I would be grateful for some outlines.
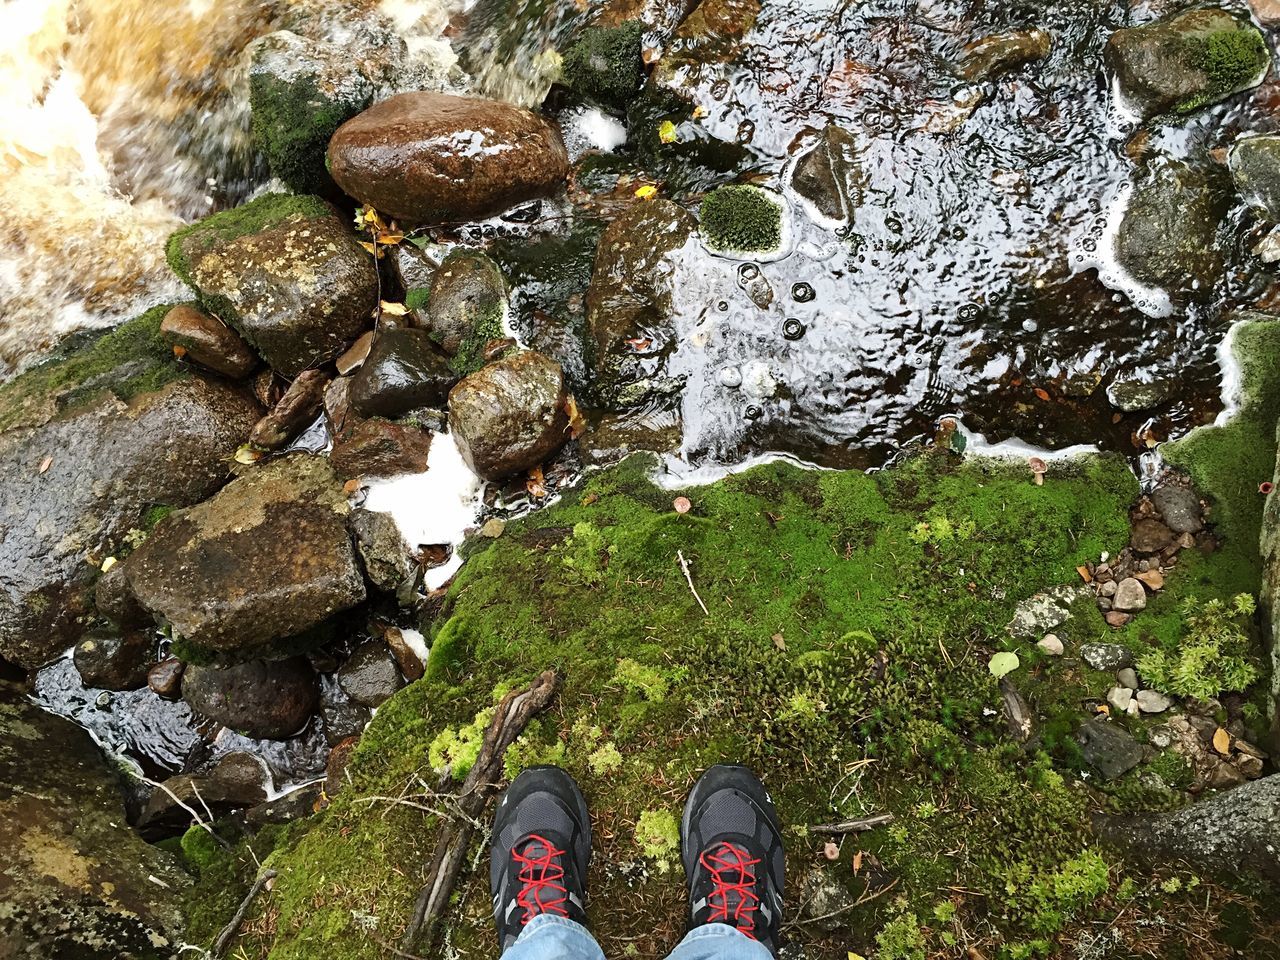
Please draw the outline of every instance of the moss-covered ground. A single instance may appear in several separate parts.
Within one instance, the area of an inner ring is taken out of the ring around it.
[[[485,712],[501,692],[551,666],[564,674],[562,695],[509,755],[509,773],[533,762],[561,762],[579,780],[593,806],[597,844],[590,915],[608,956],[662,957],[682,934],[682,881],[670,831],[690,784],[712,762],[745,761],[757,768],[774,794],[788,833],[790,937],[806,945],[806,957],[844,957],[851,951],[890,960],[944,956],[1075,957],[1074,944],[1137,925],[1143,948],[1168,957],[1231,956],[1223,940],[1269,936],[1265,907],[1175,867],[1153,874],[1095,846],[1087,830],[1090,813],[1176,805],[1187,771],[1165,753],[1102,790],[1083,768],[1071,733],[1114,680],[1078,659],[1081,642],[1114,638],[1087,597],[1060,629],[1067,655],[1052,659],[1004,630],[1018,602],[1043,588],[1077,581],[1076,566],[1124,546],[1137,485],[1124,460],[1104,457],[1054,465],[1043,488],[1033,485],[1023,465],[1000,465],[932,452],[876,474],[804,471],[785,464],[766,465],[686,493],[694,509],[679,515],[640,459],[594,475],[555,505],[508,526],[502,538],[475,546],[433,623],[428,674],[380,708],[347,769],[347,784],[312,822],[293,825],[266,862],[280,873],[232,955],[286,960],[391,956],[424,875],[433,839],[437,766],[465,767]],[[463,877],[441,957],[493,957],[486,871],[473,869]],[[1140,650],[1177,626],[1176,594],[1218,582],[1218,554],[1181,563],[1165,595],[1121,637]],[[1025,748],[1008,732],[989,658],[1001,649],[1017,651],[1022,665],[1007,678],[1037,707],[1039,735]],[[881,811],[896,815],[890,825],[844,839],[834,863],[806,827]],[[217,908],[201,891],[227,885],[229,865],[215,860],[192,900],[198,929],[211,929]],[[820,872],[844,893],[815,920],[811,879]],[[679,565],[682,555],[708,612],[704,614]]]

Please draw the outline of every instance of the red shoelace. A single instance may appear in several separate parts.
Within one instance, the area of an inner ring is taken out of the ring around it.
[[[561,882],[564,877],[564,870],[558,858],[564,855],[565,851],[559,850],[544,838],[537,835],[531,835],[521,850],[512,850],[512,856],[520,867],[518,878],[522,886],[516,900],[523,910],[522,925],[526,925],[535,917],[542,914],[552,914],[568,918],[567,901],[568,890]],[[560,896],[543,900],[545,892]],[[541,853],[536,852],[541,846]]]
[[[751,858],[746,850],[728,842],[724,842],[700,855],[700,863],[711,875],[715,889],[708,895],[708,903],[711,908],[710,922],[728,923],[754,940],[755,914],[760,898],[755,892],[756,876],[753,868],[761,861]],[[731,905],[730,894],[736,895]]]

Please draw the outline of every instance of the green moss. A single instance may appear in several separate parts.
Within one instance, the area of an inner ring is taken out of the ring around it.
[[[338,101],[317,86],[313,77],[304,75],[287,82],[270,73],[254,72],[250,75],[249,100],[252,113],[251,127],[255,145],[263,154],[271,172],[298,193],[331,193],[335,188],[328,172],[326,152],[329,140],[340,125],[368,105],[368,96],[351,102]]]
[[[926,941],[915,913],[905,912],[888,922],[876,937],[878,960],[926,960]]]
[[[1219,599],[1200,602],[1189,598],[1183,609],[1187,632],[1177,643],[1150,650],[1138,659],[1137,666],[1142,676],[1156,689],[1180,696],[1208,700],[1216,698],[1223,692],[1244,692],[1259,676],[1250,628],[1256,605],[1251,594],[1239,594],[1230,605]]]
[[[608,107],[624,107],[638,92],[644,78],[641,46],[644,28],[640,22],[634,21],[618,27],[610,28],[591,27],[583,30],[577,39],[563,55],[562,82],[573,91],[586,99]]]
[[[635,828],[636,842],[643,856],[655,860],[662,869],[668,869],[673,859],[680,849],[679,823],[675,814],[668,810],[644,810],[640,815]]]
[[[712,250],[746,253],[775,251],[781,243],[782,210],[778,201],[759,188],[741,184],[718,187],[703,199],[700,209],[700,223],[704,241]]]
[[[58,354],[0,387],[0,430],[39,424],[52,415],[76,409],[108,392],[126,402],[141,394],[151,392],[187,375],[186,368],[175,362],[170,345],[161,337],[159,330],[164,317],[173,305],[165,304],[151,308],[141,315],[63,354]]]
[[[219,212],[178,230],[167,240],[166,255],[170,267],[177,276],[199,292],[191,276],[190,261],[212,247],[262,230],[291,217],[316,218],[335,215],[333,209],[321,197],[276,193],[262,196],[234,209]],[[213,304],[207,304],[214,312],[218,312]]]
[[[180,842],[181,853],[188,867],[198,874],[211,870],[224,855],[223,848],[202,825],[192,825],[182,836]]]
[[[411,288],[406,291],[405,304],[410,310],[421,310],[428,306],[430,299],[430,288]]]

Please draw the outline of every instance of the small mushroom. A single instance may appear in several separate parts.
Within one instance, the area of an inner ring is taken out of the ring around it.
[[[679,496],[673,502],[673,507],[678,514],[687,514],[692,508],[691,502],[687,497]]]
[[[1037,486],[1042,486],[1044,482],[1044,477],[1048,468],[1046,463],[1042,458],[1032,456],[1028,462],[1034,476],[1034,481]]]
[[[1258,486],[1259,493],[1265,496],[1271,494],[1274,489],[1274,484],[1269,481],[1264,481]]]

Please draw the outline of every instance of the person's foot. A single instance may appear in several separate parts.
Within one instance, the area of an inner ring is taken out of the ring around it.
[[[573,779],[558,767],[542,766],[524,770],[505,791],[495,816],[491,848],[491,887],[495,918],[502,951],[508,950],[531,919],[546,914],[564,917],[585,925],[585,884],[591,853],[590,821],[586,801]]]
[[[717,765],[707,770],[695,785],[687,801],[682,823],[682,857],[688,881],[691,928],[710,923],[726,923],[767,947],[776,956],[778,952],[784,877],[784,858],[781,829],[772,801],[758,778],[746,767]]]

